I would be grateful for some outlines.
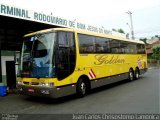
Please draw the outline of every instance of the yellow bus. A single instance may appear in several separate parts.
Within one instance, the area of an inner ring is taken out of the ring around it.
[[[40,31],[25,35],[21,53],[21,57],[20,62],[17,80],[17,87],[18,91],[22,94],[34,96],[42,96],[47,97],[56,98],[69,95],[76,93],[79,97],[85,96],[87,92],[91,89],[122,80],[127,79],[131,81],[135,79],[139,79],[139,76],[147,71],[147,56],[145,52],[145,46],[143,42],[134,40],[130,40],[116,36],[103,34],[84,31],[76,30],[68,28],[54,28]]]

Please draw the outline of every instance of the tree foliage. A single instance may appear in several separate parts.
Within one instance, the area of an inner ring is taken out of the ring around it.
[[[158,35],[156,35],[154,36],[160,39],[160,36]]]
[[[113,27],[112,31],[113,31],[125,34],[124,30],[120,28],[121,29],[114,29]]]
[[[119,28],[121,29],[118,29],[118,32],[121,33],[125,33],[123,29]]]
[[[160,60],[160,46],[158,46],[152,49],[153,51],[153,53],[151,57],[154,59],[159,60]]]
[[[146,45],[147,43],[147,38],[141,38],[140,41],[143,41]]]

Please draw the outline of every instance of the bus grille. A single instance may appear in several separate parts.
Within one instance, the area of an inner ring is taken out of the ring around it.
[[[39,85],[39,83],[37,82],[31,82],[31,85]]]
[[[25,85],[29,85],[29,82],[23,82]]]

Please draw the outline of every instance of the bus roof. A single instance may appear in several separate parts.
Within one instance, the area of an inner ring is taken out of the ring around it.
[[[128,39],[123,37],[117,36],[110,34],[99,33],[82,30],[78,30],[69,28],[51,28],[49,29],[41,30],[36,32],[30,33],[25,35],[24,37],[31,36],[38,34],[46,33],[50,32],[59,31],[67,31],[74,32],[82,34],[91,35],[101,37],[114,39],[124,41],[136,43],[144,44],[144,42],[143,41],[135,40]]]

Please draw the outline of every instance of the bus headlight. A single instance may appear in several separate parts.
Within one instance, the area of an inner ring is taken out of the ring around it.
[[[45,86],[46,83],[40,82],[42,83],[39,83],[40,86]]]
[[[17,81],[17,85],[23,85],[23,82],[21,81]]]

